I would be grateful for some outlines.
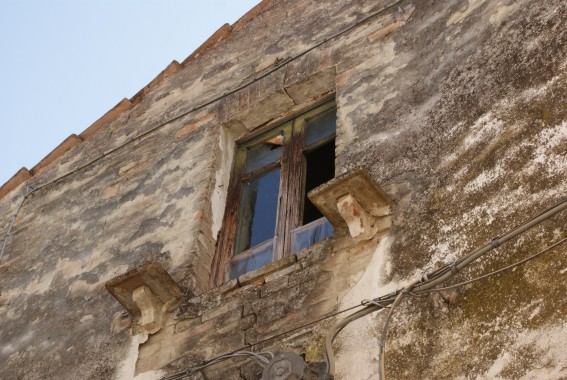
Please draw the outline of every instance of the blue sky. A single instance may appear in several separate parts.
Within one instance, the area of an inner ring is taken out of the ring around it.
[[[224,23],[233,23],[260,1],[258,0],[51,0],[0,0],[0,75],[2,86],[0,93],[0,185],[6,182],[22,167],[30,169],[72,133],[80,133],[125,97],[130,98],[150,81],[173,60],[182,61]]]

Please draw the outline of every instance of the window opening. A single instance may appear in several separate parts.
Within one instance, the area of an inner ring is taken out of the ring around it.
[[[303,225],[307,224],[324,216],[321,213],[311,201],[307,197],[308,192],[326,182],[334,178],[335,168],[334,162],[335,156],[335,143],[334,139],[329,142],[309,152],[305,153],[305,162],[306,170],[305,189],[303,193],[303,200],[304,204],[303,215]]]
[[[269,172],[243,184],[242,194],[240,206],[239,230],[235,252],[237,254],[275,237],[275,232],[280,179],[280,169],[278,168]]]
[[[328,102],[242,144],[237,148],[223,225],[213,263],[211,284],[218,285],[229,279],[236,278],[242,274],[258,268],[326,238],[332,234],[332,227],[306,196],[308,192],[334,177],[336,113],[334,102]]]

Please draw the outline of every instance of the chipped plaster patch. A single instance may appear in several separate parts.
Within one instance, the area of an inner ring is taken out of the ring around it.
[[[505,18],[509,16],[517,5],[517,4],[504,5],[503,6],[501,1],[497,6],[496,11],[490,15],[489,20],[491,24],[496,25],[500,25],[504,19]]]
[[[380,99],[380,100],[376,105],[376,106],[372,108],[373,113],[377,113],[381,111],[386,101],[396,98],[399,93],[398,91],[393,91]]]
[[[226,128],[221,127],[218,139],[218,148],[220,153],[217,162],[215,176],[215,185],[211,201],[212,215],[212,223],[211,228],[212,236],[215,240],[221,227],[224,211],[231,170],[235,151],[235,141],[233,137]]]
[[[20,350],[24,347],[28,345],[28,343],[32,340],[33,336],[33,332],[30,330],[26,330],[24,334],[20,336],[15,337],[8,342],[3,343],[0,349],[0,354],[5,357],[7,357],[16,352]]]
[[[340,94],[345,89],[340,87],[340,83],[344,80],[340,78],[347,78],[353,75],[353,73],[362,73],[382,67],[380,70],[386,69],[392,66],[391,63],[396,57],[395,50],[396,44],[393,40],[388,42],[380,45],[373,59],[368,59],[357,66],[341,73],[337,73],[338,77],[337,82],[337,129],[338,139],[337,143],[338,151],[341,149],[340,144],[344,141],[352,141],[354,136],[354,131],[357,124],[356,119],[360,112],[359,104],[355,102],[351,105],[350,99],[355,97],[359,93],[364,94],[368,92],[368,87],[377,85],[373,82],[368,82],[360,84],[357,80],[357,85],[354,92],[347,95]],[[365,113],[370,114],[379,112],[387,99],[385,99],[373,105],[370,101],[365,109]],[[395,97],[398,92],[393,92],[385,96]],[[393,72],[390,68],[387,75],[392,76]]]
[[[94,320],[94,316],[91,314],[89,314],[84,316],[80,319],[81,324],[82,323],[88,322]]]
[[[550,87],[552,86],[560,79],[561,75],[557,75],[552,78],[542,85],[543,86],[529,88],[523,91],[518,98],[518,100],[529,101],[533,99],[541,97],[546,94]],[[502,104],[506,106],[506,103]]]
[[[567,366],[563,365],[558,365],[554,367],[545,367],[532,369],[519,379],[517,380],[538,380],[542,379],[551,380],[563,380],[567,378]]]
[[[477,119],[474,124],[466,129],[466,134],[457,150],[445,156],[441,163],[441,167],[446,167],[454,162],[462,155],[466,154],[469,150],[482,144],[486,145],[492,141],[496,141],[504,129],[504,125],[502,121],[496,118],[492,112],[488,112]],[[451,128],[446,138],[452,138],[462,131],[462,129],[466,126],[461,122]],[[467,167],[463,166],[455,177],[458,178],[462,177],[467,171]]]
[[[511,205],[516,203],[518,199],[526,198],[525,190],[521,186],[513,190],[503,189],[503,195],[494,195],[486,197],[484,203],[467,210],[457,218],[443,222],[442,228],[446,231],[458,231],[456,232],[443,234],[437,242],[431,245],[430,249],[431,257],[426,267],[433,268],[436,263],[450,263],[463,256],[470,247],[468,243],[460,239],[462,232],[471,226],[490,225],[498,217],[503,217],[512,210]],[[532,194],[531,197],[535,198],[544,195]]]
[[[70,278],[83,273],[82,262],[81,260],[71,260],[68,258],[64,258],[60,260],[59,258],[56,266],[56,270],[65,278]]]
[[[456,23],[460,22],[470,15],[478,8],[485,3],[486,0],[469,0],[467,8],[464,11],[453,14],[448,20],[446,24],[448,26],[450,26]]]
[[[337,378],[347,378],[356,372],[356,378],[362,380],[375,378],[377,366],[376,361],[377,357],[375,348],[378,344],[378,339],[375,334],[376,328],[375,316],[367,316],[352,323],[343,330],[336,339],[348,355],[337,354],[336,366]],[[365,299],[371,299],[395,290],[402,285],[397,282],[384,282],[387,276],[390,248],[393,241],[392,237],[388,236],[380,241],[368,266],[361,278],[349,291],[341,301],[340,309],[358,304]]]
[[[477,376],[476,380],[489,379],[494,379],[499,378],[498,374],[504,369],[506,364],[510,361],[511,357],[510,353],[504,352],[492,365],[486,373]]]
[[[57,272],[56,270],[55,270],[48,273],[42,277],[38,280],[36,280],[30,284],[28,286],[23,293],[34,294],[41,294],[49,290],[51,284]]]
[[[150,371],[135,375],[136,362],[138,361],[139,345],[147,341],[148,337],[147,335],[140,334],[132,337],[130,344],[127,349],[126,358],[123,360],[122,365],[118,370],[115,376],[115,380],[124,380],[128,379],[135,380],[156,380],[164,376],[165,372],[160,370],[156,371]]]
[[[90,293],[96,288],[97,284],[90,284],[83,280],[78,280],[73,282],[72,282],[70,286],[69,285],[68,295],[69,297],[74,298],[84,293]]]

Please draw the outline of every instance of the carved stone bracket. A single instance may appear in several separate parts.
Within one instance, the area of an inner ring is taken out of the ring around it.
[[[119,276],[106,283],[106,288],[111,294],[132,316],[136,324],[149,334],[157,332],[162,326],[165,319],[165,314],[172,311],[175,307],[177,302],[182,295],[182,291],[171,277],[159,264],[151,262]]]
[[[348,229],[350,236],[357,240],[369,240],[379,233],[387,231],[391,225],[390,212],[390,199],[386,194],[373,180],[364,168],[360,167],[333,179],[308,193],[309,198],[330,222],[336,230],[343,230]]]

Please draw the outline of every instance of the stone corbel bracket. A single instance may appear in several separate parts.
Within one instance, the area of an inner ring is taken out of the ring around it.
[[[370,240],[378,234],[387,232],[391,225],[390,208],[391,200],[387,195],[372,179],[365,168],[359,167],[331,180],[308,193],[308,197],[333,226],[338,231],[347,229],[351,237],[358,241]]]
[[[166,314],[174,310],[182,294],[181,290],[169,274],[158,263],[151,262],[142,266],[132,270],[113,279],[106,283],[105,286],[110,293],[132,316],[135,323],[146,333],[152,334],[158,331],[164,325]]]

